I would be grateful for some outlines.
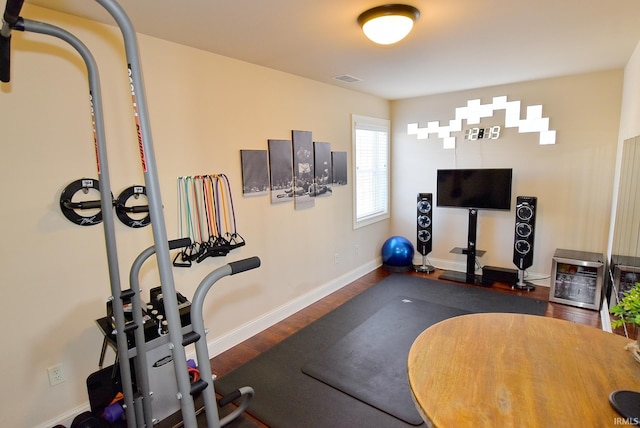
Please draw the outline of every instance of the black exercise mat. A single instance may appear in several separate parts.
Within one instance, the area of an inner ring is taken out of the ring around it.
[[[546,312],[547,302],[494,291],[487,288],[464,286],[400,274],[393,274],[255,358],[216,381],[216,390],[224,395],[244,385],[251,385],[257,393],[247,411],[268,425],[275,428],[352,427],[372,426],[389,428],[413,426],[303,373],[301,368],[344,337],[389,303],[400,297],[420,300],[470,312],[503,312],[542,315]]]
[[[423,422],[413,402],[407,379],[408,366],[407,361],[410,348],[415,339],[428,327],[443,320],[470,312],[411,298],[400,297],[389,303],[333,345],[302,367],[303,372],[335,388],[412,425],[419,425]]]

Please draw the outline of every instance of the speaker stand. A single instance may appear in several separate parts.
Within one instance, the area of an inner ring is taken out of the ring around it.
[[[435,271],[435,267],[431,265],[427,264],[427,259],[425,254],[423,254],[422,257],[422,265],[414,265],[415,271],[417,272],[430,273]]]
[[[524,270],[520,269],[518,269],[518,280],[516,284],[513,287],[517,289],[522,290],[530,291],[535,289],[535,285],[529,282],[525,281],[524,280]]]

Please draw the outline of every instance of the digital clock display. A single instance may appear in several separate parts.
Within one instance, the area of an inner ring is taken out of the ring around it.
[[[497,139],[500,137],[501,127],[497,125],[492,127],[484,128],[480,128],[476,127],[467,129],[465,135],[465,139],[469,140],[490,139]]]

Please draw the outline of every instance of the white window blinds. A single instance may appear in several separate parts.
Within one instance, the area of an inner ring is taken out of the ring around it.
[[[355,182],[354,189],[354,224],[355,228],[381,220],[389,217],[389,121],[354,115],[353,121],[354,171]]]

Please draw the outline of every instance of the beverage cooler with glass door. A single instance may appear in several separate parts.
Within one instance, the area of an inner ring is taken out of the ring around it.
[[[601,305],[604,274],[604,258],[602,253],[598,253],[561,249],[557,249],[554,254],[552,265],[549,301],[588,309],[599,310]]]

